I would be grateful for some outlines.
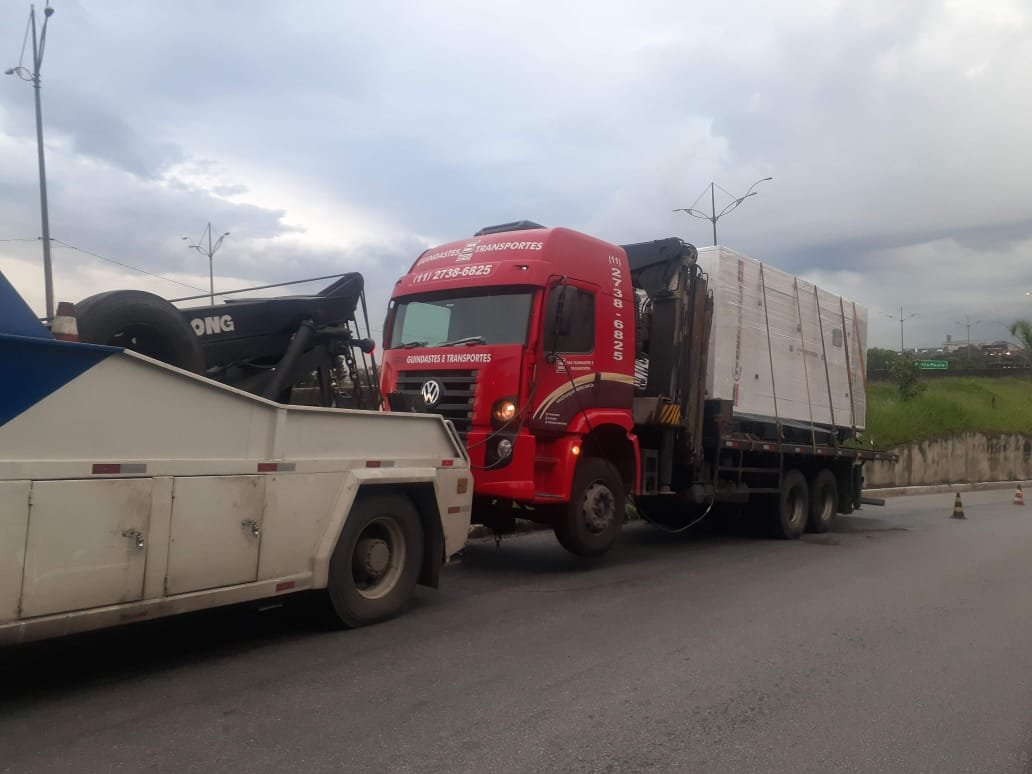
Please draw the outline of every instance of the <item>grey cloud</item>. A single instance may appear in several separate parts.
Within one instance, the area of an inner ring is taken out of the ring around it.
[[[212,192],[220,196],[227,197],[243,194],[248,192],[248,187],[241,184],[226,184],[222,185],[216,185],[211,188]]]
[[[927,0],[826,4],[804,2],[678,3],[522,3],[518,30],[494,4],[402,2],[388,12],[375,5],[319,3],[299,8],[276,2],[152,2],[120,6],[63,0],[52,22],[44,95],[49,138],[70,138],[75,150],[138,179],[91,175],[56,153],[52,170],[55,231],[102,251],[120,252],[167,271],[192,265],[178,238],[210,221],[232,233],[218,264],[263,280],[361,267],[383,302],[394,278],[423,247],[416,234],[444,240],[468,235],[483,225],[524,217],[584,229],[617,242],[673,235],[708,244],[710,225],[669,211],[688,204],[711,178],[736,193],[767,174],[776,180],[720,223],[720,240],[793,271],[862,269],[881,280],[865,288],[871,304],[890,307],[907,294],[892,266],[916,260],[934,273],[937,245],[951,243],[963,251],[950,280],[967,288],[973,309],[990,296],[973,263],[1014,249],[1030,232],[1026,206],[1032,192],[1026,137],[1032,133],[1032,113],[1016,98],[1032,60],[1029,36],[992,28],[989,16],[956,20],[964,5]],[[224,199],[268,188],[266,178],[370,215],[385,233],[337,252],[282,238],[317,223],[286,226],[288,198],[247,207]],[[31,93],[0,83],[1,134],[31,138]],[[31,176],[20,189],[0,188],[0,232],[18,231],[35,222]],[[1017,283],[1031,277],[1019,262],[1006,259]]]

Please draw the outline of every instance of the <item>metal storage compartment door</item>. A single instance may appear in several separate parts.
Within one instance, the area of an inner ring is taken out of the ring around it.
[[[282,474],[266,476],[266,497],[262,528],[262,545],[258,578],[264,580],[312,571],[312,559],[332,517],[344,476],[340,473],[321,473],[317,474]]]
[[[174,482],[166,591],[169,595],[252,582],[257,578],[260,539],[265,493],[265,478],[260,476],[177,477]]]
[[[21,593],[24,567],[24,555],[28,522],[30,482],[26,481],[0,482],[0,624],[15,620],[18,616],[18,610]]]
[[[26,618],[92,608],[142,599],[146,552],[146,538],[150,521],[152,483],[150,479],[34,481],[31,494],[20,617]]]

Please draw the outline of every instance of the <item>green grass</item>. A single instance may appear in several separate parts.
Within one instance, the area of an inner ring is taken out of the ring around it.
[[[927,389],[922,395],[909,401],[901,401],[896,385],[887,383],[871,383],[868,388],[868,428],[864,435],[865,446],[872,442],[876,448],[886,449],[912,441],[945,437],[964,432],[1015,432],[1032,434],[1032,380],[1019,378],[949,378],[927,379]]]

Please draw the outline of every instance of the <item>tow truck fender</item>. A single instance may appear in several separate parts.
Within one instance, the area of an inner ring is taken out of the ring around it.
[[[360,494],[371,490],[401,494],[409,497],[420,512],[424,527],[426,544],[432,551],[424,551],[424,556],[434,560],[421,574],[421,582],[433,585],[436,580],[436,569],[451,556],[458,552],[466,541],[467,535],[462,518],[468,519],[469,506],[465,504],[465,494],[472,486],[468,470],[425,467],[408,467],[399,469],[385,468],[353,469],[346,472],[325,530],[314,555],[312,584],[313,588],[325,588],[328,583],[330,560],[352,507]],[[432,499],[433,509],[429,512],[427,499]],[[432,498],[424,496],[432,491]]]

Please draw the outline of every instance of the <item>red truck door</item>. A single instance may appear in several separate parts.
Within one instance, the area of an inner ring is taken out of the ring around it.
[[[576,280],[556,278],[546,297],[544,323],[541,333],[539,374],[531,426],[533,430],[566,431],[575,415],[596,408],[630,408],[633,397],[633,377],[612,371],[611,357],[600,356],[598,343],[608,326],[603,324],[605,308],[596,285]]]

